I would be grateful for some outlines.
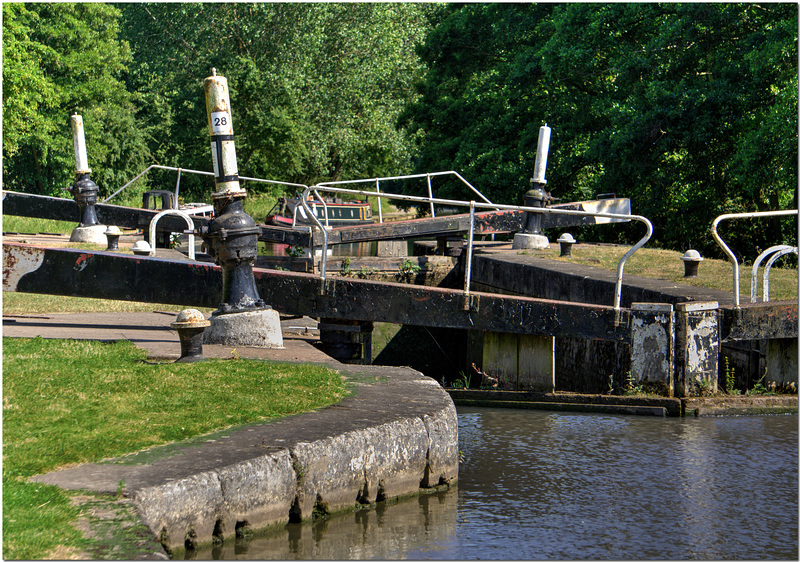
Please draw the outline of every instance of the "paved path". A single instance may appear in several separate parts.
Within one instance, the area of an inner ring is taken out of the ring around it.
[[[11,315],[3,315],[3,337],[30,337],[83,339],[104,341],[126,339],[149,352],[152,359],[177,359],[180,355],[180,344],[177,332],[169,326],[175,319],[178,313],[153,311],[134,313],[82,313]],[[210,358],[230,358],[234,351],[241,357],[245,358],[322,363],[337,363],[332,358],[313,346],[318,340],[317,321],[305,318],[286,320],[281,323],[284,342],[284,349],[248,348],[218,345],[204,345],[203,354]]]

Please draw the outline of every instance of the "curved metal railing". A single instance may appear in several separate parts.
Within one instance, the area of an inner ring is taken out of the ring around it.
[[[717,232],[717,228],[720,223],[725,220],[744,218],[756,218],[781,216],[798,215],[798,209],[794,210],[769,211],[763,212],[739,213],[725,214],[718,216],[712,223],[710,228],[712,236],[720,247],[726,254],[730,258],[733,268],[734,303],[736,307],[740,306],[739,264],[733,252],[722,239]]]
[[[757,302],[758,272],[758,268],[763,260],[772,254],[781,252],[785,250],[792,250],[794,247],[787,245],[776,245],[769,248],[760,254],[754,262],[753,265],[751,280],[751,297],[750,302],[753,303]],[[768,273],[769,269],[765,268],[764,274],[767,287],[764,293],[764,300],[768,301]],[[776,258],[770,260],[769,264],[771,265]]]
[[[763,302],[769,302],[769,273],[772,266],[776,260],[791,253],[798,254],[798,247],[789,247],[776,252],[768,261],[765,266],[764,270],[763,293]]]

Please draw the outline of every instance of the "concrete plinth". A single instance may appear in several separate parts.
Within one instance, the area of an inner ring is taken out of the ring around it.
[[[653,392],[667,396],[673,396],[674,392],[673,370],[675,353],[674,349],[675,335],[673,305],[658,303],[633,303],[631,309],[631,342],[630,346],[631,358],[631,368],[630,375],[632,384],[644,386],[646,391]]]
[[[80,226],[73,229],[70,238],[70,242],[83,243],[93,243],[107,245],[108,241],[105,233],[108,227],[104,225],[95,225],[93,226]]]
[[[272,309],[255,311],[237,312],[212,316],[210,320],[210,325],[204,333],[204,343],[209,344],[232,345],[250,347],[283,348],[283,343],[279,313]]]
[[[549,248],[549,241],[547,237],[542,235],[517,233],[514,237],[512,244],[512,249],[544,249]]]
[[[701,388],[706,388],[715,393],[718,387],[719,351],[718,302],[688,302],[675,304],[675,391],[680,396],[695,393]]]

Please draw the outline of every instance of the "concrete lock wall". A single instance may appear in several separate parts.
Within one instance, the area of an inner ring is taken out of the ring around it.
[[[174,549],[197,543],[208,543],[231,536],[243,527],[255,529],[309,519],[316,515],[352,509],[357,506],[417,492],[421,488],[454,483],[458,472],[457,423],[455,407],[451,405],[431,415],[401,419],[394,422],[349,432],[312,442],[301,442],[290,448],[270,452],[256,458],[136,491],[134,501],[144,522],[167,548]]]
[[[797,362],[787,362],[779,357],[797,357],[790,350],[782,351],[784,345],[794,345],[794,340],[768,339],[747,339],[739,341],[739,336],[719,338],[725,334],[722,311],[717,309],[718,334],[716,339],[697,334],[686,337],[680,334],[681,329],[696,329],[709,335],[711,329],[702,324],[711,321],[712,312],[686,309],[689,324],[681,325],[679,304],[732,303],[732,296],[729,292],[669,283],[626,274],[622,292],[622,307],[628,307],[633,302],[660,302],[675,305],[676,321],[676,337],[683,339],[675,343],[674,393],[689,392],[686,381],[694,380],[697,385],[713,388],[730,373],[735,375],[737,389],[750,388],[759,381],[773,381],[776,386],[791,385],[784,378],[796,379]],[[608,305],[614,290],[615,273],[561,261],[531,260],[528,256],[511,253],[488,252],[474,254],[471,287],[478,291]],[[608,391],[609,387],[619,390],[632,370],[626,365],[638,352],[625,342],[599,342],[559,337],[556,342],[556,390],[591,393]],[[706,344],[711,346],[703,359],[698,354]],[[649,376],[639,364],[639,376]],[[704,317],[695,327],[693,316]],[[714,356],[717,356],[717,375],[714,374]],[[691,369],[697,369],[696,375],[691,375]],[[771,334],[768,338],[781,338]]]
[[[32,481],[56,485],[66,489],[112,494],[122,492],[136,507],[142,521],[169,551],[227,540],[244,532],[308,520],[331,513],[358,509],[380,501],[416,494],[425,488],[450,487],[458,478],[458,422],[454,402],[437,382],[412,369],[397,367],[371,367],[338,365],[356,391],[333,406],[276,420],[226,429],[189,442],[171,443],[108,461],[75,466],[32,477]]]

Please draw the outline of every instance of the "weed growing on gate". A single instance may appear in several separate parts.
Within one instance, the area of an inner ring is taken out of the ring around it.
[[[729,365],[729,361],[728,357],[724,357],[725,369],[725,390],[726,394],[731,395],[738,395],[741,393],[735,388],[736,378],[735,369]]]
[[[628,396],[644,394],[644,386],[640,384],[636,384],[636,382],[631,372],[632,371],[628,371],[626,377],[625,385],[624,390],[624,395]]]
[[[765,374],[755,383],[753,388],[744,393],[749,396],[756,395],[772,395],[777,394],[769,388],[763,384],[763,382],[767,375],[766,371]]]

